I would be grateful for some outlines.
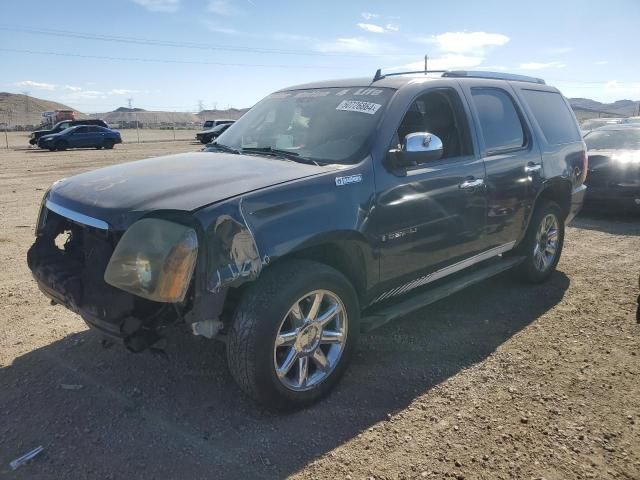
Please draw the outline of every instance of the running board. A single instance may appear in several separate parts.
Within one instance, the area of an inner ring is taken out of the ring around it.
[[[525,256],[504,258],[496,262],[492,262],[488,265],[471,271],[436,287],[414,294],[407,294],[407,299],[388,306],[381,307],[361,319],[361,332],[367,333],[395,319],[406,315],[482,281],[512,268],[524,261]]]

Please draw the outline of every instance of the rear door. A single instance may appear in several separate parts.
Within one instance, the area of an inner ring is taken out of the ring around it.
[[[471,107],[477,127],[478,141],[486,170],[487,201],[486,238],[488,247],[512,248],[524,233],[536,197],[542,183],[542,170],[540,149],[528,120],[519,101],[509,83],[502,81],[470,80],[462,82],[464,91]]]

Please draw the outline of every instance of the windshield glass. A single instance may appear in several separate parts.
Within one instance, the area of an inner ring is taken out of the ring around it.
[[[588,149],[593,150],[628,149],[640,149],[640,129],[631,128],[627,130],[601,130],[593,131],[586,135],[584,139],[587,145]]]
[[[301,157],[322,163],[354,163],[362,159],[366,151],[370,139],[394,90],[386,88],[350,87],[352,88],[328,88],[287,91],[274,93],[257,104],[230,128],[218,138],[217,142],[240,151],[245,148],[283,150],[297,154]]]

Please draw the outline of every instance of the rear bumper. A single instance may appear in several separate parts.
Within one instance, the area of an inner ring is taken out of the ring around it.
[[[585,199],[587,188],[584,184],[575,188],[572,192],[570,202],[570,206],[568,214],[565,220],[565,224],[569,224],[575,217],[579,213],[583,206]]]

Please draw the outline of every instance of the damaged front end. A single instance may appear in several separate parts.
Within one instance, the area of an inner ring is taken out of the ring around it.
[[[147,218],[137,221],[124,233],[111,230],[105,222],[66,209],[47,200],[46,195],[38,220],[35,244],[28,251],[27,262],[40,289],[53,301],[79,314],[87,324],[111,338],[123,342],[128,349],[136,352],[144,350],[159,340],[159,330],[183,317],[181,312],[188,310],[192,299],[188,292],[196,262],[198,246],[196,232],[188,226],[158,218]]]

